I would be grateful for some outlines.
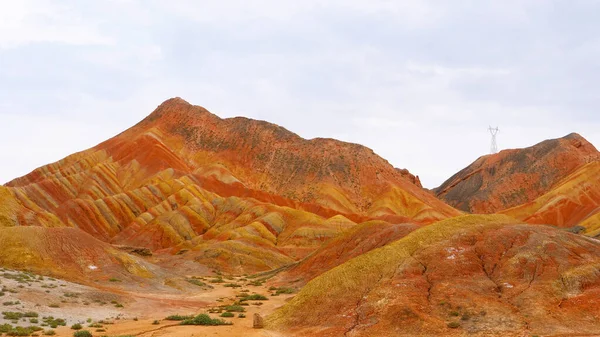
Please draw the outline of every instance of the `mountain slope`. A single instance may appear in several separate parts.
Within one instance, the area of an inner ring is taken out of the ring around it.
[[[579,135],[574,133],[559,139],[547,140],[531,147],[522,149],[504,150],[497,154],[480,157],[473,163],[450,178],[434,191],[437,196],[451,205],[461,210],[472,213],[494,213],[529,202],[550,190],[558,182],[585,164],[600,159],[600,154],[593,145]]]
[[[268,327],[299,335],[342,336],[437,336],[442,335],[499,336],[549,335],[576,333],[583,334],[600,334],[599,316],[600,282],[600,241],[544,226],[523,225],[507,216],[476,216],[470,215],[447,220],[415,230],[403,238],[388,245],[357,257],[313,279],[287,304],[268,317]]]
[[[585,233],[592,236],[600,235],[600,200],[600,162],[596,161],[583,166],[557,184],[549,191],[535,200],[501,212],[512,216],[528,223],[537,224],[548,224],[563,227],[581,226]]]

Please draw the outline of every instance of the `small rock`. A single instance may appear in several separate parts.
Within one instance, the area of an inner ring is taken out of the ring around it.
[[[255,313],[253,317],[253,328],[258,329],[260,329],[264,328],[264,321],[260,314],[256,313]]]

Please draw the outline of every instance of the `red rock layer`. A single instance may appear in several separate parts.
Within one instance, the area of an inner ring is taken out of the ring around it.
[[[501,211],[505,209],[529,202],[550,190],[557,183],[580,167],[588,163],[599,159],[600,155],[593,145],[577,134],[571,134],[563,138],[548,140],[528,148],[501,151],[500,153],[481,157],[472,164],[456,174],[434,190],[437,196],[451,205],[466,212],[487,214]]]

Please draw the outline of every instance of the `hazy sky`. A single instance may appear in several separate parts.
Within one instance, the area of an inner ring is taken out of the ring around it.
[[[499,148],[525,147],[575,131],[600,146],[600,94],[600,37],[600,1],[454,0],[441,1],[325,0],[284,1],[280,0],[188,1],[122,0],[86,1],[0,0],[0,159],[0,182],[4,182],[72,153],[90,147],[135,124],[166,99],[177,95],[222,117],[241,115],[277,123],[304,137],[330,137],[366,145],[395,165],[420,176],[425,186],[434,187],[490,149],[489,125],[500,126]]]

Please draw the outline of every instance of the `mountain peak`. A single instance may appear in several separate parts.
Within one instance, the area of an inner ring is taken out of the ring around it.
[[[503,150],[499,153],[481,157],[473,163],[450,178],[435,190],[436,195],[448,203],[464,211],[476,213],[493,213],[531,201],[547,191],[556,183],[586,163],[600,159],[600,154],[594,146],[583,137],[575,132],[564,137],[546,140],[528,148]]]

